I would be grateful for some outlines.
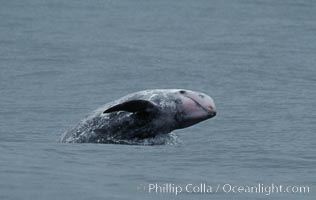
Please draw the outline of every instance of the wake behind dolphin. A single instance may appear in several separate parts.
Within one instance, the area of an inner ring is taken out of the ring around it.
[[[163,142],[171,137],[169,133],[174,130],[188,127],[215,116],[216,114],[216,108],[213,99],[205,94],[188,90],[178,89],[157,89],[155,90],[146,90],[130,94],[110,103],[106,104],[95,111],[83,120],[76,126],[72,129],[64,133],[60,141],[68,143],[109,143],[132,144],[136,144],[149,142],[149,144],[154,144],[158,137]]]

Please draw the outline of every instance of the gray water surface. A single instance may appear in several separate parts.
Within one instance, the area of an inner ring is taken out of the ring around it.
[[[130,1],[81,0],[75,1],[10,0],[1,2],[0,15],[0,199],[10,200],[59,199],[214,199],[315,199],[316,195],[316,57],[316,2],[311,0],[290,0],[286,1],[262,0],[169,1],[165,0],[157,1],[148,0]],[[62,133],[72,127],[86,115],[99,106],[132,92],[153,88],[182,88],[205,92],[214,98],[218,112],[215,118],[186,129],[176,131],[177,143],[173,144],[150,146],[90,144],[62,144],[57,142]],[[287,186],[308,186],[311,192],[305,193],[226,193],[221,189],[216,193],[194,193],[183,192],[179,194],[147,191],[142,188],[154,183],[181,186],[205,183],[214,187],[230,184],[238,186],[267,185],[275,184]]]

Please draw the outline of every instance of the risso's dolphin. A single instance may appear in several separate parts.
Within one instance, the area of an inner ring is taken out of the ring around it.
[[[205,120],[216,116],[216,109],[213,99],[204,93],[181,89],[156,89],[142,91],[130,94],[112,102],[108,103],[96,110],[72,129],[64,133],[60,141],[68,143],[117,143],[121,141],[138,139],[153,138],[157,135],[169,133],[176,129],[180,129],[188,127]]]

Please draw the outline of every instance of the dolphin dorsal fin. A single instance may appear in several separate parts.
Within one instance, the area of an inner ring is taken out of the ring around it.
[[[131,100],[126,102],[110,107],[102,113],[108,113],[120,111],[133,112],[133,113],[140,112],[150,112],[154,110],[156,110],[156,105],[152,102],[145,100]]]

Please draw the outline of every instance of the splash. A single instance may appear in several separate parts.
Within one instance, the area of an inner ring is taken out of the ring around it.
[[[141,139],[119,140],[114,138],[108,137],[110,138],[104,138],[101,140],[97,141],[97,143],[112,144],[117,144],[136,145],[142,145],[146,146],[161,145],[176,145],[181,144],[181,141],[175,133],[171,133],[167,134],[159,134],[152,138]]]

